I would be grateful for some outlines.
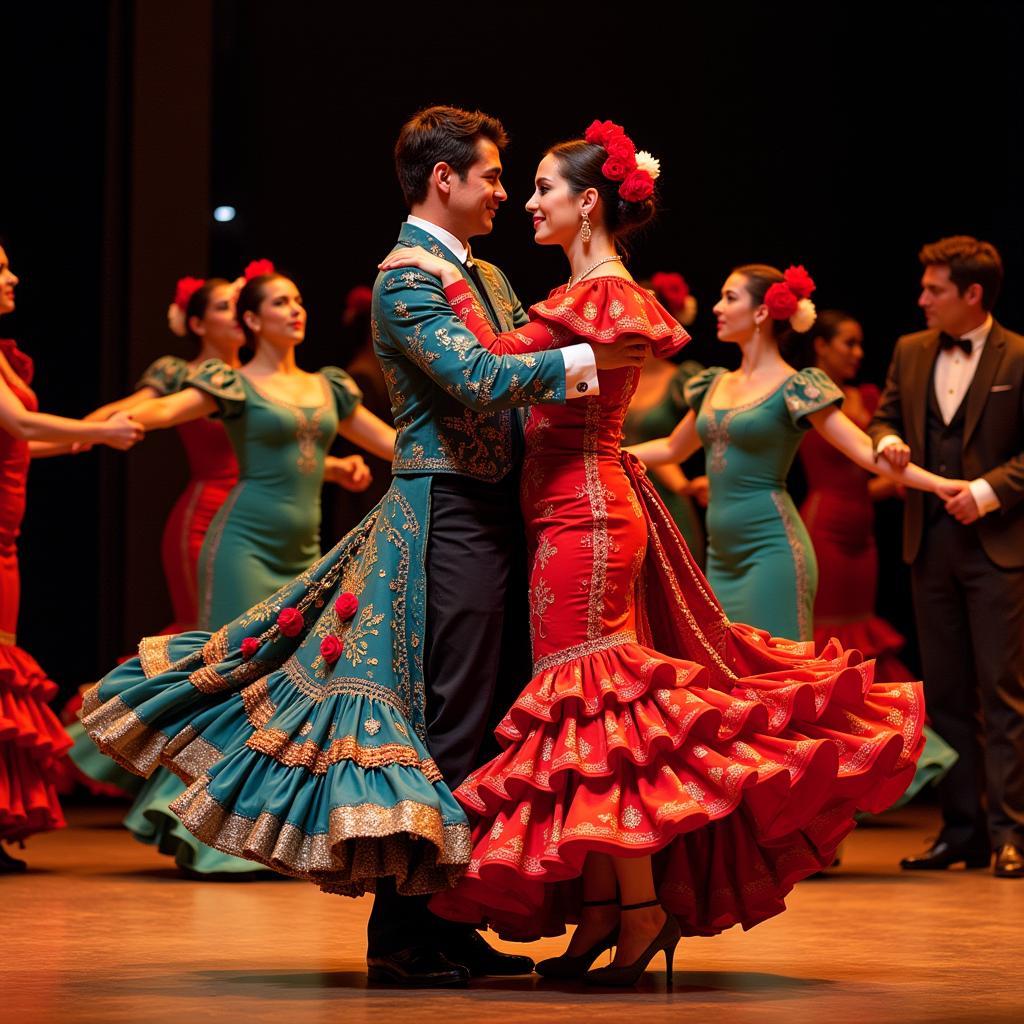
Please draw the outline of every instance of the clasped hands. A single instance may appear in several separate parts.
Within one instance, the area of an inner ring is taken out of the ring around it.
[[[968,480],[949,479],[935,489],[936,495],[944,501],[946,511],[962,525],[970,525],[982,517]],[[901,440],[888,445],[879,453],[894,469],[904,469],[910,462],[910,447]]]

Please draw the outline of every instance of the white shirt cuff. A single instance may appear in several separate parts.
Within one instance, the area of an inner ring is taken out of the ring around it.
[[[593,349],[589,344],[581,343],[560,349],[564,361],[566,378],[566,399],[600,395],[596,363]]]
[[[902,438],[897,435],[891,434],[882,437],[875,448],[876,454],[881,454],[884,449],[895,443],[902,443]]]
[[[1000,502],[989,482],[980,477],[969,482],[969,487],[981,515],[983,516],[1000,507]]]

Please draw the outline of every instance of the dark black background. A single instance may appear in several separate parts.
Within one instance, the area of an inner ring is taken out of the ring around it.
[[[507,269],[524,301],[534,301],[566,275],[561,253],[535,249],[524,204],[537,159],[551,142],[579,134],[594,116],[621,121],[638,144],[662,159],[662,216],[636,247],[631,266],[637,277],[661,269],[682,271],[702,305],[690,355],[706,363],[731,363],[735,353],[714,341],[709,311],[728,268],[741,262],[804,263],[818,281],[818,308],[840,305],[860,317],[867,331],[866,378],[880,381],[895,337],[922,325],[916,306],[919,245],[946,234],[972,233],[993,241],[1003,253],[1009,282],[996,314],[1010,327],[1024,327],[1021,78],[1024,12],[1017,3],[789,4],[554,5],[454,6],[392,3],[359,9],[328,3],[222,0],[205,6],[196,36],[212,31],[214,67],[209,162],[209,204],[230,203],[240,211],[234,224],[216,225],[207,210],[189,210],[207,224],[207,245],[190,254],[178,273],[235,275],[246,260],[266,255],[299,280],[310,309],[310,333],[299,360],[308,367],[347,360],[338,321],[349,286],[370,281],[404,214],[389,155],[400,122],[416,108],[439,101],[484,109],[503,118],[513,140],[505,159],[509,199],[493,234],[474,248]],[[111,51],[112,32],[133,24],[132,2],[20,6],[5,8],[0,228],[21,283],[18,312],[1,325],[37,359],[37,390],[46,410],[79,415],[127,387],[156,350],[176,350],[163,318],[174,287],[139,311],[146,329],[134,338],[118,326],[119,266],[108,258],[112,224],[124,224],[130,195],[111,188],[111,152],[131,151],[130,129],[116,114],[120,100],[130,105],[133,81]],[[95,675],[138,632],[158,628],[169,616],[161,578],[152,572],[119,569],[124,530],[140,531],[155,553],[166,508],[163,491],[147,516],[125,520],[128,480],[120,465],[142,466],[154,456],[150,441],[125,458],[105,452],[35,464],[22,546],[24,587],[20,637],[51,673],[70,686]],[[905,576],[893,569],[883,575],[883,608],[906,630]],[[893,516],[884,514],[882,547],[889,560],[897,553]],[[189,54],[181,53],[181,103],[198,102],[188,87]],[[170,494],[183,480],[180,460],[162,468]],[[181,213],[167,195],[168,232]]]

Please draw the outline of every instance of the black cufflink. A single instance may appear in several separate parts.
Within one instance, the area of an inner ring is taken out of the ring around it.
[[[578,392],[583,393],[587,391],[589,386],[586,381],[577,383],[576,388]]]

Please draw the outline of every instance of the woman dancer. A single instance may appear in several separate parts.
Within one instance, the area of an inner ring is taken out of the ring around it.
[[[627,445],[666,436],[690,409],[685,398],[685,382],[705,368],[691,359],[677,366],[671,361],[659,358],[649,351],[624,422],[624,435]],[[703,525],[694,501],[693,485],[679,465],[667,464],[653,469],[650,478],[698,563],[703,566],[705,541]],[[685,326],[691,325],[696,315],[696,302],[682,276],[677,273],[660,272],[653,275],[650,284],[658,300]]]
[[[897,656],[905,639],[875,612],[879,554],[875,543],[873,502],[896,492],[892,482],[865,471],[815,432],[810,432],[799,449],[810,489],[800,511],[818,559],[819,583],[814,605],[814,641],[819,650],[834,636],[844,648],[854,648],[876,661],[876,678],[888,682],[913,680],[913,675]],[[844,395],[844,412],[861,430],[867,427],[879,399],[879,388],[869,383],[854,385],[864,355],[862,326],[853,316],[839,310],[826,310],[818,315],[802,359],[825,373]],[[935,732],[925,727],[926,744],[913,779],[900,802],[910,800],[922,787],[936,783],[956,761],[956,753]]]
[[[222,423],[201,417],[178,425],[177,431],[185,451],[189,470],[189,481],[173,507],[164,529],[161,548],[162,563],[171,599],[174,620],[166,632],[178,632],[195,628],[198,620],[198,560],[202,542],[213,518],[238,479],[238,463]],[[99,408],[86,419],[105,420],[114,412],[134,409],[149,399],[179,393],[189,375],[207,360],[216,359],[236,370],[242,365],[239,354],[245,338],[236,316],[235,304],[239,285],[220,278],[202,279],[185,277],[177,282],[174,300],[168,311],[168,325],[175,335],[189,338],[196,348],[194,358],[187,360],[173,354],[160,357],[147,368],[133,394]]]
[[[861,469],[877,473],[870,440],[856,424],[838,410],[844,395],[821,369],[812,367],[796,371],[780,354],[779,343],[793,328],[803,333],[812,327],[815,311],[809,297],[815,285],[803,267],[792,267],[784,274],[767,265],[751,264],[732,271],[715,306],[719,340],[739,345],[742,355],[741,369],[731,372],[715,366],[690,379],[685,392],[692,409],[668,437],[635,446],[630,450],[650,467],[687,458],[703,444],[709,481],[707,577],[730,619],[753,624],[775,635],[812,640],[817,564],[809,536],[786,489],[785,479],[806,430],[812,427]]]
[[[60,775],[56,761],[69,744],[59,721],[47,704],[58,690],[32,656],[15,644],[20,593],[17,541],[25,509],[26,482],[30,458],[69,453],[74,445],[105,444],[124,451],[142,437],[142,430],[123,412],[103,423],[92,423],[39,413],[37,398],[32,390],[33,362],[10,339],[0,339],[0,841],[19,842],[31,834],[63,826],[64,822],[54,786]],[[15,309],[15,288],[20,281],[11,269],[5,249],[0,244],[0,315],[7,315]],[[0,872],[25,869],[25,861],[11,857],[0,844]]]
[[[324,454],[335,436],[339,434],[380,458],[391,460],[395,430],[363,407],[358,390],[345,371],[329,366],[312,375],[298,368],[294,349],[305,339],[306,311],[295,283],[268,268],[248,280],[238,296],[237,317],[255,355],[241,372],[216,359],[201,363],[178,393],[136,406],[132,414],[147,430],[175,426],[210,415],[221,418],[242,469],[240,479],[215,517],[204,541],[199,561],[201,599],[199,626],[228,621],[307,569],[319,555],[320,491],[324,478],[356,491],[368,486],[371,480],[361,455],[332,460]]]
[[[589,975],[595,983],[632,983],[658,949],[673,950],[681,932],[709,935],[737,922],[749,925],[781,911],[790,885],[830,860],[858,804],[881,808],[895,799],[912,774],[922,712],[919,686],[873,686],[870,665],[835,645],[817,659],[809,648],[727,621],[659,500],[632,460],[620,458],[619,431],[635,382],[634,370],[603,374],[600,396],[530,411],[522,488],[532,560],[531,607],[536,672],[499,730],[506,752],[473,774],[457,794],[475,819],[472,836],[421,741],[422,715],[420,523],[397,487],[383,500],[397,505],[381,530],[372,516],[306,575],[215,633],[180,636],[113,671],[87,698],[85,723],[96,740],[143,774],[159,759],[194,781],[175,809],[192,829],[222,847],[315,881],[328,891],[362,893],[379,875],[394,875],[399,892],[423,892],[449,885],[468,866],[464,882],[441,903],[445,913],[525,939],[559,932],[581,913],[579,875],[587,905],[569,956],[542,966],[547,974],[582,974],[602,949],[618,942],[615,966]],[[652,216],[654,163],[610,123],[594,123],[587,138],[557,146],[542,160],[530,206],[538,242],[562,245],[570,261],[570,283],[531,310],[535,322],[510,336],[489,334],[460,273],[448,286],[449,299],[486,344],[527,363],[533,350],[579,337],[597,344],[639,332],[667,356],[687,339],[682,326],[630,279],[614,250],[614,241]],[[387,282],[449,272],[428,252],[404,249],[389,260],[378,298],[398,317],[415,312],[393,296]],[[911,467],[899,478],[937,489],[941,481]],[[471,339],[445,332],[444,343],[462,352]],[[364,672],[364,658],[390,649],[391,667],[377,659]],[[658,893],[670,916],[657,905],[652,854],[658,852]]]

